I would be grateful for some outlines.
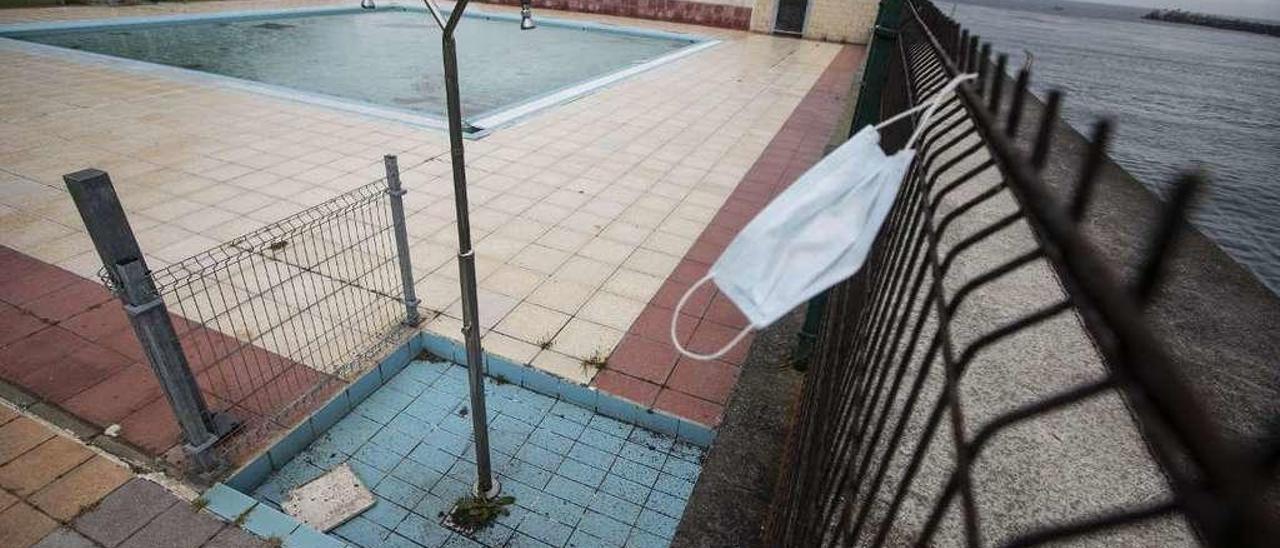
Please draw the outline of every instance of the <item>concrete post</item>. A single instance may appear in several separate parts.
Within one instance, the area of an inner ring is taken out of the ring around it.
[[[183,351],[165,305],[154,284],[138,244],[107,174],[94,168],[64,175],[64,181],[115,288],[148,361],[176,417],[184,437],[186,449],[197,469],[208,470],[218,465],[216,456],[209,449],[231,426],[229,421],[218,420],[210,413]]]
[[[420,301],[416,296],[403,202],[403,197],[407,191],[403,189],[401,184],[396,155],[385,155],[384,160],[388,188],[386,192],[390,198],[390,204],[396,245],[402,281],[404,301],[406,309],[405,325],[413,327],[418,326],[422,320],[418,307]]]

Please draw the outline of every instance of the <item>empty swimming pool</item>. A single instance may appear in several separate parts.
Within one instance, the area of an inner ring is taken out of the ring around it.
[[[439,125],[445,108],[439,31],[424,10],[396,7],[373,10],[346,9],[314,9],[28,25],[0,29],[0,36],[182,69],[226,77],[240,83],[255,82],[255,90],[410,120],[416,115],[430,125]],[[471,125],[481,129],[498,125],[710,45],[700,37],[538,17],[539,28],[520,32],[515,16],[479,13],[465,16],[458,29],[460,77],[464,115]]]

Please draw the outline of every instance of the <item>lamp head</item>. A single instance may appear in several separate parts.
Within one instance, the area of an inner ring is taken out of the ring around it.
[[[520,30],[527,30],[534,29],[536,26],[532,19],[531,12],[531,0],[522,0],[521,5],[521,13]]]

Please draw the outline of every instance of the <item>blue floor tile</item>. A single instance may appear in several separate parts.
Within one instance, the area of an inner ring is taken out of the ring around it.
[[[574,443],[573,439],[555,433],[545,428],[540,427],[534,430],[529,437],[529,442],[540,447],[565,456],[571,449]]]
[[[592,429],[587,429],[576,439],[580,443],[585,444],[600,450],[612,453],[617,453],[621,448],[624,443],[624,440],[609,434]]]
[[[627,543],[625,544],[626,548],[667,548],[670,544],[670,540],[662,538],[639,529],[633,529]]]
[[[409,510],[398,505],[384,498],[378,497],[373,507],[365,511],[361,516],[366,518],[377,524],[392,530],[409,514]]]
[[[614,462],[610,472],[630,481],[647,486],[652,486],[657,480],[660,473],[656,470],[648,467],[625,459],[619,459]]]
[[[557,471],[559,475],[570,478],[577,482],[581,483],[592,488],[598,488],[604,479],[606,472],[598,468],[583,463],[570,458],[563,461]]]
[[[575,529],[569,541],[566,545],[567,548],[606,548],[621,547],[622,545],[604,540],[590,534],[579,528]]]
[[[331,533],[335,533],[348,541],[363,547],[378,547],[390,534],[390,530],[362,516],[357,516],[334,529]]]
[[[692,492],[694,487],[694,483],[663,473],[659,478],[655,484],[655,489],[678,497],[686,500]]]
[[[540,541],[521,533],[517,532],[508,542],[505,548],[550,548],[550,545]]]
[[[668,456],[664,453],[655,449],[651,449],[643,445],[632,442],[626,442],[619,452],[619,456],[625,459],[656,469],[660,469]]]
[[[296,529],[289,535],[283,538],[283,548],[344,548],[345,544],[337,539],[324,534],[306,526],[301,526]]]
[[[427,492],[393,476],[389,476],[384,478],[372,489],[374,493],[381,497],[389,500],[403,507],[414,507]]]
[[[569,539],[573,532],[572,528],[542,516],[534,515],[525,518],[520,524],[517,530],[533,538],[553,546],[563,546]]]
[[[617,520],[630,524],[635,522],[642,510],[639,504],[627,501],[620,498],[604,492],[596,492],[590,507],[599,512],[608,515]]]
[[[364,548],[498,546],[530,547],[667,546],[701,468],[702,449],[673,439],[516,386],[488,383],[491,460],[504,492],[517,500],[495,525],[469,537],[449,531],[438,522],[460,496],[470,496],[476,472],[464,367],[413,361],[381,387],[371,390],[365,400],[281,469],[269,475],[254,497],[276,504],[286,491],[346,461],[379,498],[374,507],[329,534]]]
[[[588,510],[579,523],[577,529],[605,541],[614,546],[621,546],[625,543],[631,529],[630,525],[616,520],[606,515]]]
[[[425,491],[429,491],[445,474],[411,459],[407,458],[399,462],[390,472],[391,475]]]
[[[410,514],[394,529],[397,533],[425,547],[433,548],[441,546],[448,540],[452,533],[441,525],[433,518],[429,519],[415,514]]]
[[[696,480],[700,472],[700,466],[690,462],[674,458],[668,458],[662,469],[666,473],[681,479],[688,481]]]
[[[585,425],[553,415],[547,415],[539,425],[542,428],[570,439],[576,439],[586,429]]]
[[[601,491],[635,504],[643,504],[649,496],[651,489],[643,485],[625,479],[610,472],[606,477],[601,486]]]
[[[591,504],[595,493],[595,489],[591,487],[566,478],[557,474],[549,482],[546,488],[546,492],[557,497],[567,500],[581,506],[587,506]]]
[[[593,415],[588,424],[589,428],[612,435],[619,438],[626,439],[634,427],[624,422],[601,415]]]
[[[415,461],[441,473],[446,473],[451,468],[458,457],[435,447],[423,443],[410,452],[407,458]]]
[[[514,455],[518,459],[548,471],[555,471],[564,459],[561,455],[531,443],[527,443]]]
[[[666,539],[672,539],[678,525],[678,520],[671,518],[647,509],[641,512],[637,522],[637,527],[645,531]]]
[[[581,407],[575,404],[561,400],[556,402],[549,411],[550,415],[561,418],[586,426],[594,415],[592,411]]]
[[[611,453],[603,451],[581,443],[575,443],[568,455],[571,459],[606,471],[611,467],[612,463],[615,459],[616,452]]]
[[[352,458],[370,466],[377,470],[384,472],[389,472],[402,460],[403,456],[376,443],[370,442],[361,447],[352,457]]]
[[[686,500],[662,492],[657,490],[653,490],[646,501],[644,501],[644,507],[648,509],[654,510],[662,514],[678,519],[682,514],[686,505]]]

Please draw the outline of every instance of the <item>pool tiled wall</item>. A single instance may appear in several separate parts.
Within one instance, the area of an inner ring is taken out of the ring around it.
[[[701,456],[714,435],[710,430],[529,367],[489,356],[487,393],[493,466],[505,493],[516,497],[516,506],[493,526],[469,538],[441,527],[439,518],[455,499],[470,492],[475,475],[466,368],[444,360],[461,361],[464,350],[458,341],[423,333],[393,353],[257,459],[205,494],[210,510],[264,537],[276,536],[295,546],[472,546],[667,546],[700,471]],[[325,536],[299,523],[278,510],[285,493],[343,463],[349,463],[379,500],[374,507]],[[443,359],[439,361],[414,360],[424,350]]]

